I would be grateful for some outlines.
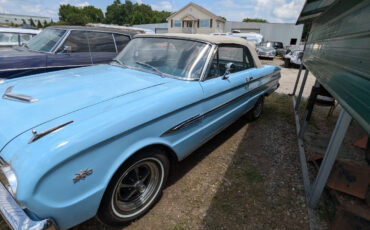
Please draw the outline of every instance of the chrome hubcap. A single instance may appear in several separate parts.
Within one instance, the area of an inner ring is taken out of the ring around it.
[[[136,212],[140,212],[140,209],[144,207],[156,194],[161,185],[163,176],[163,171],[161,165],[157,162],[150,160],[143,160],[138,162],[132,166],[124,173],[120,179],[117,184],[114,192],[113,203],[113,208],[119,213],[123,215],[129,215]]]

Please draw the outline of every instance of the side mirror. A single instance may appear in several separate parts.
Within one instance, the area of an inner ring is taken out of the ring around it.
[[[224,79],[224,80],[229,78],[229,74],[232,73],[233,70],[235,70],[235,65],[231,62],[226,64],[226,68],[225,73],[222,79]]]
[[[62,51],[59,53],[70,53],[72,51],[72,47],[67,45],[65,46],[64,46]]]

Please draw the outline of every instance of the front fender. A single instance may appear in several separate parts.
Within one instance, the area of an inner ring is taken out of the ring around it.
[[[162,105],[164,101],[158,93],[163,92],[163,88],[155,88],[151,91],[140,92],[143,98],[153,98],[153,102],[143,106],[143,102],[139,101],[137,95],[132,95],[105,102],[64,116],[43,124],[35,128],[39,131],[47,130],[72,120],[71,124],[38,140],[31,144],[27,144],[33,135],[30,129],[15,138],[2,150],[1,155],[12,167],[17,175],[18,181],[17,199],[40,218],[53,218],[61,229],[70,228],[94,216],[99,208],[101,199],[111,178],[124,161],[142,148],[152,145],[164,145],[174,150],[181,149],[171,137],[161,137],[161,135],[181,119],[184,119],[194,112],[190,107],[178,114],[171,114],[171,112],[183,107],[185,103],[192,104],[200,98],[201,92],[200,88],[196,88],[197,83],[189,84],[189,88],[198,90],[185,100],[177,88],[170,89],[176,91],[179,99],[167,104],[164,109]],[[92,169],[93,173],[75,183],[73,179],[80,171]],[[185,153],[177,153],[181,156]]]

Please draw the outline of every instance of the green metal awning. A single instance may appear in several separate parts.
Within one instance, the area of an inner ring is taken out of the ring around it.
[[[307,42],[303,60],[303,64],[312,72],[317,79],[333,96],[341,105],[360,125],[370,136],[370,26],[370,0],[311,0],[307,0],[305,5],[297,21],[297,25],[308,22],[312,23],[310,34]]]
[[[329,6],[333,4],[336,0],[307,0],[299,17],[296,24],[300,24],[312,21],[315,18],[321,15]]]

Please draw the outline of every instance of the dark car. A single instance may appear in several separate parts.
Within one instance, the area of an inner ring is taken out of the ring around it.
[[[265,42],[261,43],[261,46],[270,47],[274,48],[276,50],[276,54],[279,55],[283,55],[287,52],[285,50],[282,42],[270,41]]]
[[[131,32],[125,32],[121,30],[108,28],[76,27],[78,26],[57,26],[53,27],[49,27],[33,38],[27,44],[22,47],[4,48],[0,50],[0,78],[10,79],[27,75],[77,67],[86,66],[111,62],[114,57],[124,48],[135,34]]]

